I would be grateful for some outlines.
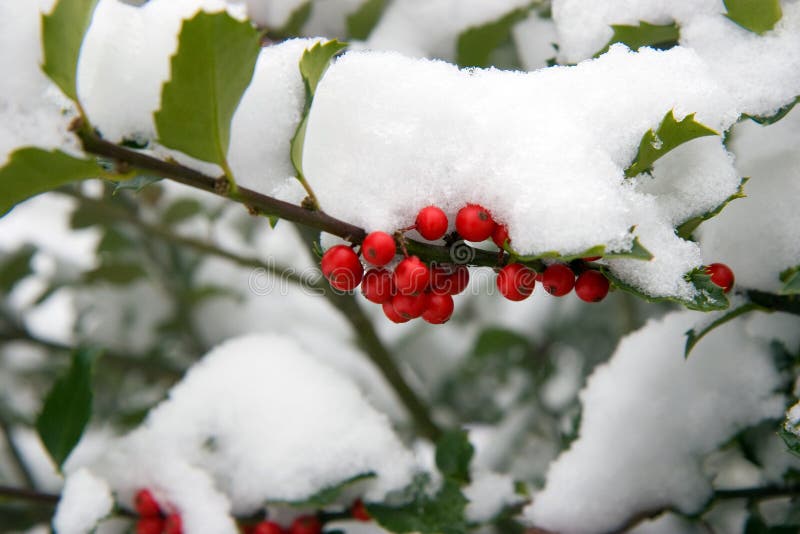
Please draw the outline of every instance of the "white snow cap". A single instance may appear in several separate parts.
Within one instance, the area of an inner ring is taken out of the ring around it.
[[[53,520],[54,531],[60,534],[87,534],[94,531],[99,521],[112,512],[114,503],[110,488],[107,483],[85,468],[81,468],[68,476]]]
[[[765,342],[749,339],[739,319],[710,333],[694,350],[688,360],[683,359],[684,334],[697,319],[698,313],[683,311],[654,320],[621,341],[610,361],[596,369],[580,396],[583,408],[579,438],[550,467],[544,489],[535,495],[524,514],[532,524],[546,529],[577,534],[615,530],[639,511],[673,506],[686,513],[697,511],[710,495],[711,487],[701,468],[702,458],[740,429],[769,417],[779,417],[783,410],[783,399],[773,391],[781,384]]]
[[[347,379],[304,352],[290,339],[267,334],[235,338],[213,349],[170,393],[169,399],[153,410],[141,427],[110,446],[105,454],[90,464],[93,471],[106,479],[124,505],[130,505],[137,490],[148,487],[165,510],[178,510],[187,533],[237,533],[231,514],[252,514],[262,509],[267,501],[301,501],[321,490],[360,474],[375,473],[375,478],[365,483],[366,498],[380,499],[389,491],[406,487],[417,468],[413,457],[394,434],[387,418],[370,407],[359,390]]]

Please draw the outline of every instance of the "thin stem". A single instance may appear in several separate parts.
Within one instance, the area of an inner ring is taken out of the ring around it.
[[[10,423],[0,414],[0,430],[3,433],[6,444],[17,469],[26,487],[32,489],[36,487],[36,484],[32,474],[19,448],[13,439],[12,434],[12,429]]]
[[[0,485],[0,498],[4,498],[31,501],[44,504],[53,505],[57,504],[60,498],[60,494],[47,493],[31,489]]]
[[[420,433],[435,442],[441,434],[441,430],[432,418],[428,407],[408,384],[394,361],[390,352],[383,343],[375,330],[373,325],[356,300],[353,294],[333,292],[330,287],[320,281],[317,287],[323,293],[325,297],[348,321],[357,337],[360,345],[370,360],[377,368],[392,388],[409,413]],[[311,249],[315,235],[307,229],[298,226],[298,230]]]

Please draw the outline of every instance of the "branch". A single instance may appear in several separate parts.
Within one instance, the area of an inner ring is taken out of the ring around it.
[[[124,164],[242,204],[255,214],[274,216],[340,237],[354,244],[360,244],[367,234],[364,229],[328,215],[321,211],[311,210],[257,192],[243,187],[237,187],[235,191],[228,188],[225,178],[214,178],[175,162],[161,160],[140,152],[105,141],[92,132],[82,129],[77,132],[86,152],[98,156],[108,158]],[[459,262],[453,255],[451,247],[433,245],[412,240],[406,240],[409,251],[426,260],[450,263],[467,263],[471,265],[493,267],[505,261],[507,254],[503,253],[502,260],[498,260],[498,253],[482,250],[463,244],[463,252],[468,262]]]
[[[0,485],[0,498],[5,498],[30,501],[43,504],[52,505],[56,505],[60,498],[59,494],[46,493],[30,489]]]
[[[27,464],[21,451],[15,442],[11,434],[12,430],[11,426],[7,420],[0,413],[0,431],[2,431],[6,445],[15,464],[27,488],[35,488],[36,486],[34,478]]]
[[[754,303],[774,311],[777,311],[800,315],[800,295],[780,295],[751,289],[745,292],[750,301]]]

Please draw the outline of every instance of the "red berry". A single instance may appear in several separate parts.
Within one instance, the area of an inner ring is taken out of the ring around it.
[[[454,307],[453,297],[448,294],[429,294],[427,297],[427,308],[422,315],[423,320],[431,324],[442,324],[448,321],[453,313]]]
[[[393,277],[390,271],[383,269],[369,269],[364,276],[361,285],[361,289],[364,296],[373,303],[381,304],[390,300],[393,294]]]
[[[427,287],[430,281],[430,270],[417,256],[412,256],[404,259],[396,266],[393,279],[395,288],[398,293],[405,294],[418,294],[423,292]]]
[[[160,517],[143,517],[136,522],[135,530],[136,534],[162,534],[166,522]]]
[[[321,534],[322,530],[322,526],[318,518],[314,516],[300,516],[294,520],[290,528],[290,534]]]
[[[580,274],[575,282],[575,292],[580,299],[589,302],[598,302],[604,299],[608,293],[610,284],[606,277],[601,272],[594,270],[587,270]]]
[[[365,506],[363,502],[359,499],[352,504],[351,513],[352,517],[360,521],[368,522],[372,519]]]
[[[709,275],[712,282],[716,285],[722,288],[725,293],[729,292],[734,284],[734,273],[727,265],[720,263],[712,263],[706,267],[705,272]]]
[[[495,227],[495,223],[488,211],[483,207],[478,205],[470,204],[458,211],[456,218],[456,229],[461,236],[468,241],[479,242],[483,241],[491,236]]]
[[[531,269],[519,263],[513,263],[502,268],[499,273],[496,281],[499,291],[508,299],[514,301],[520,301],[529,297],[534,291],[536,279],[536,273]]]
[[[596,261],[602,258],[602,256],[590,256],[592,257],[586,257],[581,259],[586,262],[591,262]]]
[[[400,315],[395,309],[391,301],[389,301],[382,304],[382,308],[384,313],[388,319],[395,323],[404,323],[410,320]]]
[[[504,248],[506,241],[510,242],[506,225],[496,224],[496,225],[492,233],[491,237],[496,246],[502,249]]]
[[[409,295],[399,294],[392,297],[391,303],[395,311],[402,317],[408,320],[419,317],[423,314],[427,307],[427,294],[422,293],[417,295]]]
[[[427,240],[434,241],[442,238],[446,233],[448,226],[448,221],[445,213],[440,208],[433,206],[429,206],[422,209],[418,214],[416,220],[416,228],[420,235]]]
[[[262,521],[255,525],[252,531],[252,534],[284,534],[283,528],[278,524],[274,522],[268,521]]]
[[[142,489],[136,493],[134,501],[136,512],[143,517],[153,517],[160,516],[160,508],[158,503],[150,491],[146,489]]]
[[[542,283],[545,290],[552,295],[559,297],[566,295],[572,290],[575,284],[575,276],[573,271],[567,265],[555,263],[547,267],[543,273],[542,278]]]
[[[469,268],[463,265],[456,266],[437,266],[431,269],[431,292],[438,294],[446,294],[453,295],[460,294],[467,286],[469,282]]]
[[[355,289],[361,281],[363,274],[363,267],[356,254],[350,247],[343,245],[336,245],[326,251],[321,260],[321,267],[323,275],[327,278],[331,286],[342,291],[349,291]]]
[[[371,264],[377,266],[384,266],[393,260],[396,253],[396,245],[393,237],[387,233],[380,231],[376,231],[367,235],[362,244],[361,252],[365,260]]]
[[[177,513],[172,513],[167,516],[164,527],[163,534],[182,534],[182,521],[181,516]]]

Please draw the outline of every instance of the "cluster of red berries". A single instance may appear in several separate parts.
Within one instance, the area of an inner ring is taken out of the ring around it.
[[[181,516],[175,512],[165,514],[150,491],[146,489],[142,489],[136,493],[134,501],[135,509],[139,516],[136,526],[136,534],[182,534],[182,523]]]
[[[368,234],[361,246],[361,256],[373,267],[365,272],[358,255],[351,247],[343,245],[333,246],[323,255],[321,263],[322,273],[334,288],[344,291],[350,291],[361,285],[363,295],[370,301],[382,305],[385,315],[394,322],[401,323],[420,317],[431,324],[441,324],[449,320],[454,308],[453,296],[463,291],[469,282],[469,270],[465,265],[447,264],[427,266],[419,257],[406,255],[392,271],[383,268],[395,259],[397,249],[395,238],[388,233],[378,231]],[[521,263],[512,263],[500,268],[496,282],[499,291],[509,300],[520,301],[532,295],[538,280],[549,294],[560,297],[574,290],[579,299],[588,302],[599,302],[605,298],[610,288],[610,282],[601,271],[592,268],[587,264],[601,257],[588,257],[573,263],[578,275],[568,264],[553,263],[539,273]],[[471,204],[459,209],[455,221],[456,233],[468,241],[479,242],[491,238],[501,250],[511,245],[506,226],[495,222],[488,210],[479,205]],[[404,230],[415,229],[425,240],[434,241],[444,238],[449,225],[447,217],[439,207],[429,206],[419,211],[414,225]],[[712,264],[706,268],[713,282],[728,291],[733,283],[733,273],[724,264]]]
[[[296,517],[288,529],[284,529],[281,525],[273,521],[269,521],[265,520],[253,525],[247,525],[242,527],[242,534],[321,534],[322,530],[322,523],[316,516],[310,515]],[[350,515],[355,519],[361,521],[370,521],[371,517],[367,511],[362,501],[359,499],[351,506]]]

